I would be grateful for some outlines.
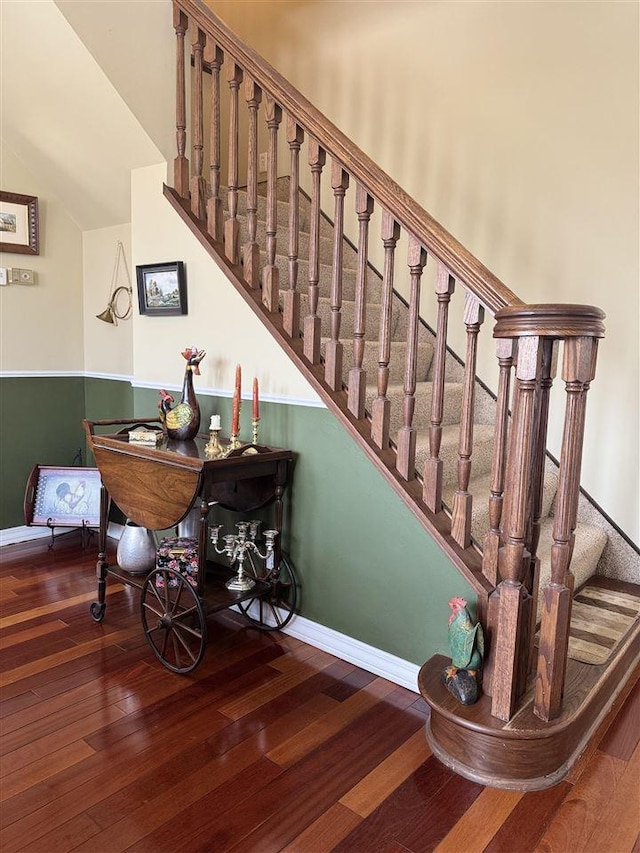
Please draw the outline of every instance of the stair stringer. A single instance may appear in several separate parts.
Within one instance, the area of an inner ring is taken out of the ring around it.
[[[290,338],[283,327],[282,314],[269,312],[262,302],[260,289],[250,289],[244,280],[242,267],[229,262],[224,253],[223,245],[213,240],[206,230],[206,223],[197,219],[191,212],[189,204],[172,188],[164,184],[163,191],[166,198],[272,336],[329,408],[406,505],[474,590],[478,598],[478,605],[482,610],[493,587],[482,573],[482,557],[474,546],[463,550],[450,535],[447,519],[443,513],[433,514],[422,500],[422,484],[416,479],[406,482],[397,471],[395,464],[396,455],[393,450],[380,451],[368,437],[369,423],[367,419],[358,420],[347,410],[347,391],[334,391],[324,382],[324,365],[311,365],[304,356],[302,338]]]

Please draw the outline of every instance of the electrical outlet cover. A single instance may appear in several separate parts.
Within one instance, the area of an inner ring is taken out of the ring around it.
[[[32,270],[25,269],[13,268],[11,271],[11,282],[21,284],[34,284],[34,274]]]

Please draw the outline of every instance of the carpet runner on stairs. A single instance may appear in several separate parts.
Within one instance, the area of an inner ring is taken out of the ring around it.
[[[640,595],[609,590],[588,583],[575,597],[573,602],[569,648],[569,658],[589,664],[601,664],[606,662],[632,627],[640,620]]]

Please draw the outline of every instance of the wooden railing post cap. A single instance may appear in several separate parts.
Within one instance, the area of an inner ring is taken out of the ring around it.
[[[550,337],[562,339],[573,337],[587,337],[602,338],[605,334],[604,320],[605,315],[602,310],[594,306],[574,304],[536,304],[520,306],[512,305],[500,309],[495,315],[496,323],[493,332],[493,338],[514,338],[528,336]]]

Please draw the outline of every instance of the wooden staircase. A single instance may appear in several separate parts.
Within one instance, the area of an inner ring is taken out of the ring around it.
[[[534,788],[551,785],[564,776],[623,687],[638,656],[639,620],[635,617],[606,662],[597,667],[567,657],[571,635],[572,596],[595,571],[608,538],[599,525],[579,522],[579,476],[587,390],[594,377],[598,339],[604,335],[603,313],[591,306],[524,305],[282,78],[230,32],[199,0],[174,2],[177,81],[177,155],[174,166],[174,187],[165,187],[165,195],[271,333],[476,591],[478,611],[488,640],[482,699],[472,707],[458,706],[439,681],[444,659],[434,658],[423,666],[419,688],[433,710],[427,734],[434,752],[457,771],[488,784]],[[562,377],[566,387],[565,432],[559,467],[545,458],[549,403],[559,343],[563,349]],[[476,377],[477,345],[485,314],[494,313],[497,362],[495,397]],[[451,352],[447,340],[454,289],[464,291],[465,360]],[[260,112],[267,121],[268,164],[265,196],[259,192],[257,160]],[[427,261],[434,269],[435,320],[431,329],[421,318],[426,299],[423,290]],[[191,58],[192,162],[186,156],[187,57]],[[370,230],[374,211],[380,211],[381,273],[368,262],[379,238]],[[279,135],[286,131],[289,178],[278,180]],[[358,217],[352,243],[345,233],[346,198]],[[322,212],[322,182],[330,183],[331,219]],[[634,588],[613,583],[607,594],[634,595]],[[224,191],[221,138],[229,139]],[[240,137],[240,108],[247,110],[247,136]],[[205,138],[204,99],[210,104],[211,122]],[[401,280],[409,283],[405,300],[394,286]]]

